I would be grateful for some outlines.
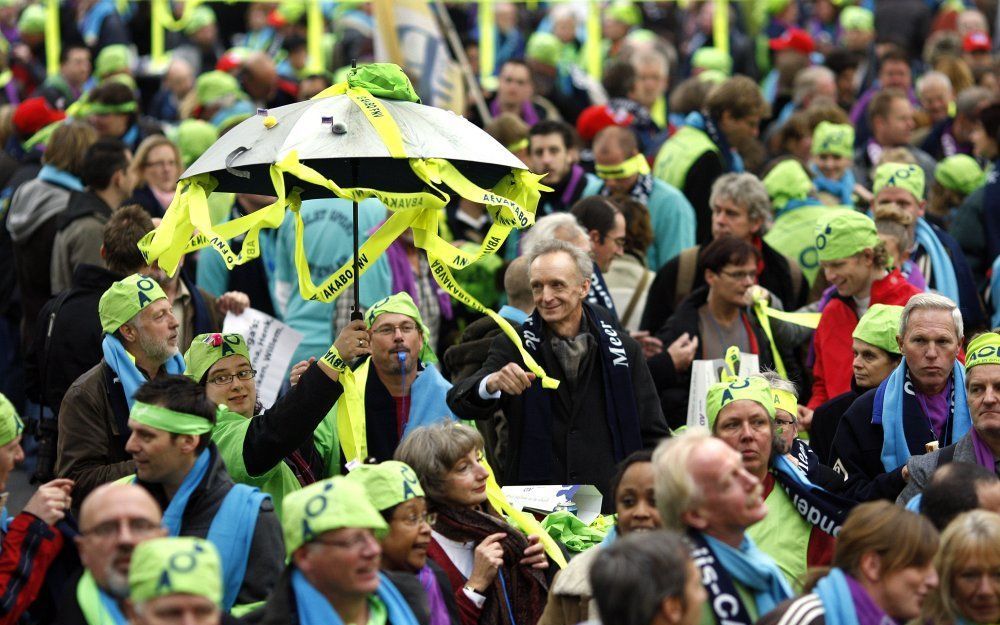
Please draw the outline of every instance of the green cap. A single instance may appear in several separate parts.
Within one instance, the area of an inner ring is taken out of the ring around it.
[[[45,9],[39,4],[30,4],[23,9],[18,20],[17,27],[20,34],[43,34],[45,30],[46,14]]]
[[[217,548],[206,539],[191,537],[161,537],[143,541],[135,547],[131,559],[128,576],[131,602],[140,604],[159,597],[182,594],[204,597],[221,607],[223,595],[222,586],[222,567]]]
[[[730,77],[726,74],[718,70],[710,70],[703,70],[697,77],[700,82],[710,83],[714,85],[719,85],[726,81]]]
[[[189,36],[192,35],[202,28],[208,26],[213,25],[217,23],[217,19],[215,14],[211,7],[204,5],[199,5],[193,12],[187,24],[184,29],[184,33]]]
[[[200,75],[196,81],[195,87],[197,102],[201,105],[209,105],[228,96],[242,97],[242,90],[236,78],[229,74],[218,70],[213,70]]]
[[[370,330],[376,318],[383,313],[393,313],[402,314],[410,317],[419,325],[423,338],[423,348],[418,356],[423,363],[436,363],[437,359],[430,345],[430,331],[424,323],[417,308],[410,295],[405,292],[400,292],[376,302],[365,312],[365,320]]]
[[[955,191],[967,196],[985,184],[986,174],[975,159],[964,153],[947,157],[938,163],[934,173],[935,180],[947,189]]]
[[[24,425],[12,403],[2,394],[0,394],[0,446],[7,445],[21,435],[24,429]]]
[[[806,199],[812,191],[813,187],[812,180],[801,164],[796,159],[787,159],[777,165],[766,175],[762,181],[772,201],[774,208],[778,210],[785,208],[789,201]]]
[[[761,377],[742,377],[726,382],[721,382],[714,384],[709,388],[706,399],[706,411],[710,429],[712,429],[719,414],[724,407],[736,401],[743,400],[755,401],[764,407],[771,419],[775,419],[775,410],[772,391],[767,381]]]
[[[858,30],[868,32],[874,32],[874,15],[872,11],[858,6],[847,6],[841,11],[840,18],[840,25],[843,30]]]
[[[135,401],[130,411],[129,418],[150,427],[174,434],[194,435],[196,436],[210,432],[214,428],[214,423],[200,416],[176,411],[161,406]],[[224,410],[225,406],[220,404],[218,411]]]
[[[103,331],[108,334],[112,334],[150,304],[160,299],[165,299],[166,295],[157,282],[152,278],[138,274],[134,274],[112,284],[112,285],[101,297],[99,303],[99,314]]]
[[[103,79],[113,74],[131,70],[132,62],[132,54],[130,49],[124,44],[112,44],[101,49],[96,58],[94,64],[94,75],[99,79]]]
[[[643,43],[656,43],[658,39],[656,34],[651,30],[643,28],[636,28],[629,32],[626,38],[627,42],[638,44]]]
[[[694,52],[691,62],[692,67],[708,71],[712,70],[720,72],[728,76],[731,72],[732,66],[732,57],[727,52],[715,47],[701,47]]]
[[[315,483],[286,495],[283,501],[282,524],[287,554],[291,556],[299,547],[310,542],[325,532],[345,528],[366,528],[375,531],[377,536],[385,536],[389,527],[377,509],[369,502],[364,488],[342,476],[335,476]]]
[[[403,462],[389,460],[378,464],[364,464],[352,470],[347,477],[348,481],[361,485],[368,495],[368,499],[377,510],[384,511],[411,499],[426,496],[413,469]]]
[[[883,163],[874,171],[872,192],[876,197],[884,187],[896,187],[910,192],[918,202],[923,199],[925,188],[925,175],[922,168],[914,164],[898,163]]]
[[[218,140],[218,132],[215,127],[205,121],[196,119],[188,119],[181,122],[175,129],[173,139],[177,145],[180,152],[184,168],[188,167]]]
[[[832,261],[848,258],[866,249],[874,249],[880,242],[874,221],[862,213],[844,210],[836,211],[825,220],[818,220],[816,231],[816,245],[819,261]]]
[[[787,8],[791,1],[792,0],[765,0],[764,4],[766,12],[770,15],[774,15],[783,11]]]
[[[853,127],[847,124],[838,124],[827,121],[821,121],[814,130],[811,149],[812,155],[833,154],[843,157],[853,157],[853,148],[855,137],[855,132]]]
[[[978,335],[972,339],[967,348],[965,369],[967,371],[973,367],[987,364],[1000,365],[1000,334],[993,332],[986,332]]]
[[[184,374],[199,384],[210,368],[217,362],[223,358],[234,355],[243,356],[250,362],[250,357],[247,343],[241,334],[233,333],[226,334],[216,333],[205,333],[194,337],[188,350],[183,356],[187,366]]]
[[[563,43],[554,34],[546,32],[534,32],[527,41],[525,53],[525,58],[533,60],[549,65],[553,66],[557,66],[562,52]]]
[[[896,340],[899,329],[903,307],[894,305],[872,304],[859,321],[852,334],[853,338],[858,339],[892,354],[901,354],[900,349]]]
[[[614,2],[604,10],[604,17],[611,19],[633,26],[637,26],[641,24],[642,20],[642,13],[639,7],[628,0],[619,0]]]

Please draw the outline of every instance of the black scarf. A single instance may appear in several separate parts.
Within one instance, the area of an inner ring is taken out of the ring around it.
[[[583,302],[583,313],[587,327],[599,344],[605,400],[604,409],[616,464],[629,454],[642,448],[638,414],[631,378],[630,364],[623,344],[614,326],[600,319],[589,304]],[[542,484],[551,482],[552,430],[553,411],[550,392],[543,391],[540,380],[536,380],[523,396],[524,416],[524,427],[521,437],[521,449],[517,480],[523,484]],[[522,338],[526,349],[537,360],[541,360],[539,352],[544,335],[544,323],[537,309],[522,325]]]
[[[731,576],[719,562],[706,541],[702,537],[700,533],[692,530],[687,532],[686,538],[691,545],[691,557],[700,573],[703,585],[709,596],[708,603],[716,620],[719,625],[753,625],[754,621],[750,616],[749,611],[744,604]]]
[[[595,263],[593,267],[593,271],[590,278],[591,284],[585,301],[592,306],[599,305],[610,311],[617,319],[618,315],[615,308],[613,299],[610,293],[600,268]]]
[[[855,504],[812,483],[808,478],[804,469],[800,472],[786,456],[776,458],[771,470],[776,482],[787,494],[798,513],[809,523],[832,537],[837,537],[847,515]],[[796,453],[801,468],[803,459],[808,464],[809,458]]]

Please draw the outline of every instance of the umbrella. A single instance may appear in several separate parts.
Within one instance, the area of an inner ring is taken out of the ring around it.
[[[164,270],[173,274],[183,253],[209,246],[220,253],[230,268],[259,256],[258,235],[262,228],[275,228],[283,222],[286,207],[296,215],[296,262],[300,292],[304,298],[332,302],[349,284],[354,284],[354,314],[359,316],[357,278],[406,228],[413,228],[415,245],[426,251],[434,277],[453,297],[476,310],[492,316],[519,347],[521,342],[508,323],[481,305],[458,285],[449,270],[465,267],[498,250],[512,229],[533,225],[541,184],[523,163],[481,129],[449,111],[422,105],[400,67],[390,64],[375,64],[350,70],[347,82],[336,85],[308,101],[259,112],[225,134],[183,173],[178,191],[160,226],[139,243],[148,263],[156,259]],[[320,285],[313,284],[301,239],[304,226],[298,212],[302,200],[334,196],[354,201],[354,257]],[[479,250],[461,250],[438,236],[438,219],[452,192],[485,205],[494,221]],[[212,224],[208,214],[206,196],[214,190],[277,196],[277,201],[257,212],[223,224]],[[360,249],[357,228],[358,200],[378,197],[393,213]],[[526,363],[550,389],[558,383],[547,377],[522,348]],[[231,252],[227,240],[246,234],[240,255]]]

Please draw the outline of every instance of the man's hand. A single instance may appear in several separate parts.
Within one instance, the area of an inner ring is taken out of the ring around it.
[[[529,566],[536,569],[547,569],[549,565],[548,560],[544,551],[544,547],[537,535],[527,536],[529,545],[524,552],[524,556],[519,563],[525,566]]]
[[[808,432],[811,426],[811,423],[813,419],[814,411],[805,406],[799,405],[797,412],[798,412],[797,417],[799,430]]]
[[[697,352],[699,343],[698,337],[691,337],[686,331],[666,349],[673,362],[675,371],[682,372],[689,369]]]
[[[371,354],[370,341],[370,336],[367,329],[367,326],[363,320],[353,320],[345,327],[341,331],[334,344],[342,359],[349,363],[361,356]]]
[[[231,291],[223,294],[216,300],[216,306],[219,314],[224,315],[231,312],[235,315],[242,314],[246,308],[250,308],[250,300],[247,294],[237,291]]]
[[[71,479],[60,478],[51,481],[41,486],[30,499],[23,511],[29,513],[51,526],[63,519],[71,506],[72,500],[70,494],[74,483]]]
[[[663,344],[661,340],[653,336],[647,331],[636,331],[630,332],[630,336],[639,343],[642,349],[644,357],[648,359],[655,356],[663,351]]]
[[[503,393],[510,395],[519,395],[529,388],[536,377],[534,373],[523,370],[520,366],[515,363],[507,363],[503,368],[487,377],[486,388],[487,392],[494,393],[499,390]]]

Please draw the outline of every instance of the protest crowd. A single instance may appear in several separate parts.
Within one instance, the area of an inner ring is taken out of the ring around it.
[[[0,624],[38,625],[576,625],[990,625],[1000,621],[1000,14],[996,0],[728,0],[566,2],[0,0]],[[462,130],[480,138],[444,156],[408,156],[424,187],[367,189],[396,183],[390,158],[357,157],[344,142],[322,163],[297,154],[361,127],[374,128],[392,160]],[[352,98],[355,122],[288,117],[334,97]],[[488,183],[458,166],[498,153],[511,175]],[[240,160],[283,132],[289,137],[268,171]],[[464,116],[422,125],[401,114],[433,106]],[[351,185],[332,183],[337,160],[353,166]],[[407,212],[406,192],[421,195],[419,212]]]

